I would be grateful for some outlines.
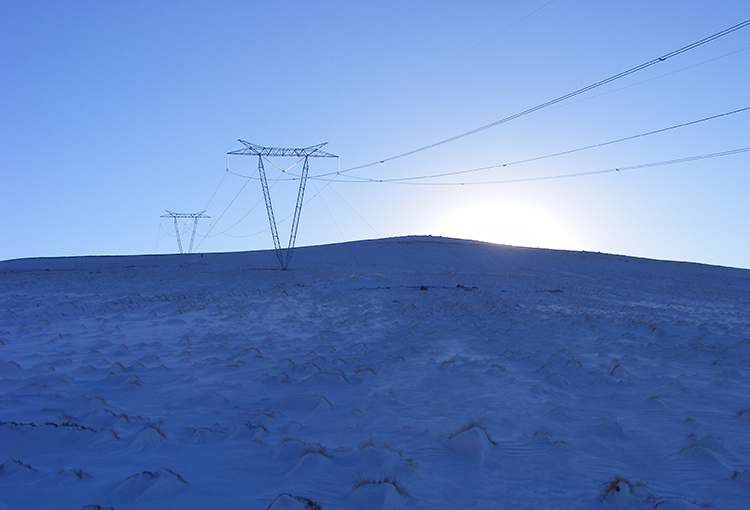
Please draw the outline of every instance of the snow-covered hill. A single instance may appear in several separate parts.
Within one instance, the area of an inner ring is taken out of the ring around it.
[[[747,508],[750,489],[750,271],[598,254],[525,249],[430,237],[409,237],[297,249],[289,271],[280,271],[273,252],[16,260],[0,262],[0,509],[66,508],[73,509],[397,509],[483,508],[520,509],[638,509]]]

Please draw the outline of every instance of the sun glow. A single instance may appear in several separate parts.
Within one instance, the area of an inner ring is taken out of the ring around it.
[[[475,205],[451,213],[437,225],[434,231],[436,235],[484,241],[499,244],[532,247],[576,250],[580,249],[574,236],[560,219],[544,211],[521,203],[505,202],[495,203],[489,202]]]

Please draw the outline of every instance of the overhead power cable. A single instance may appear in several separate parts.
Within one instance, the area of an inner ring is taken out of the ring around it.
[[[686,71],[706,64],[711,63],[738,53],[749,50],[750,46],[746,46],[740,49],[725,53],[721,55],[683,67],[640,81],[628,84],[621,87],[585,97],[577,100],[569,102],[564,105],[556,106],[559,108],[570,106],[581,102],[590,100],[641,85]]]
[[[202,240],[199,243],[198,248],[200,248],[202,244],[209,236],[209,235],[226,213],[231,206],[239,196],[248,184],[249,184],[250,180],[247,180],[240,189],[234,197],[229,203],[221,214],[217,219],[211,226],[204,236],[202,236]]]
[[[219,183],[210,197],[206,206],[204,206],[203,210],[207,210],[209,206],[217,194],[226,177],[227,173],[229,173],[228,167],[224,173],[223,173]]]
[[[695,42],[649,61],[572,92],[520,112],[485,125],[422,147],[370,163],[343,170],[340,173],[349,172],[381,164],[431,149],[478,133],[496,126],[538,111],[614,81],[647,68],[727,35],[750,25],[749,19]]]
[[[606,169],[591,171],[545,176],[510,179],[482,181],[460,182],[418,182],[386,181],[394,184],[432,186],[463,186],[478,185],[501,184],[553,180],[610,173],[646,168],[657,167],[726,156],[750,152],[750,147],[745,147],[726,151],[662,161],[629,166],[615,167]],[[337,182],[361,183],[366,181],[354,180],[345,181],[340,180]]]
[[[470,169],[434,174],[417,176],[386,179],[377,179],[354,176],[348,178],[363,182],[391,183],[431,179],[473,173],[487,170],[512,166],[570,154],[623,142],[693,125],[712,120],[747,111],[750,111],[750,106],[743,108],[663,128],[618,139],[559,152],[505,163]],[[339,180],[339,182],[354,182],[351,180]]]

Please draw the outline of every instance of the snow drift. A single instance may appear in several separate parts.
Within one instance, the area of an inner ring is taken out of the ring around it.
[[[273,252],[190,255],[29,259],[0,262],[0,509],[59,508],[83,509],[176,508],[308,509],[565,508],[743,508],[750,493],[750,390],[750,271],[589,253],[526,249],[431,237],[409,237],[297,249],[289,271],[279,271]]]

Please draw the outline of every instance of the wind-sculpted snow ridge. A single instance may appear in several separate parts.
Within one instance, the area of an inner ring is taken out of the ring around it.
[[[289,271],[277,270],[273,252],[191,255],[14,260],[0,263],[0,509],[64,508],[77,509],[438,509],[443,508],[744,509],[750,492],[750,271],[589,253],[525,249],[438,238],[410,237],[298,249]]]

